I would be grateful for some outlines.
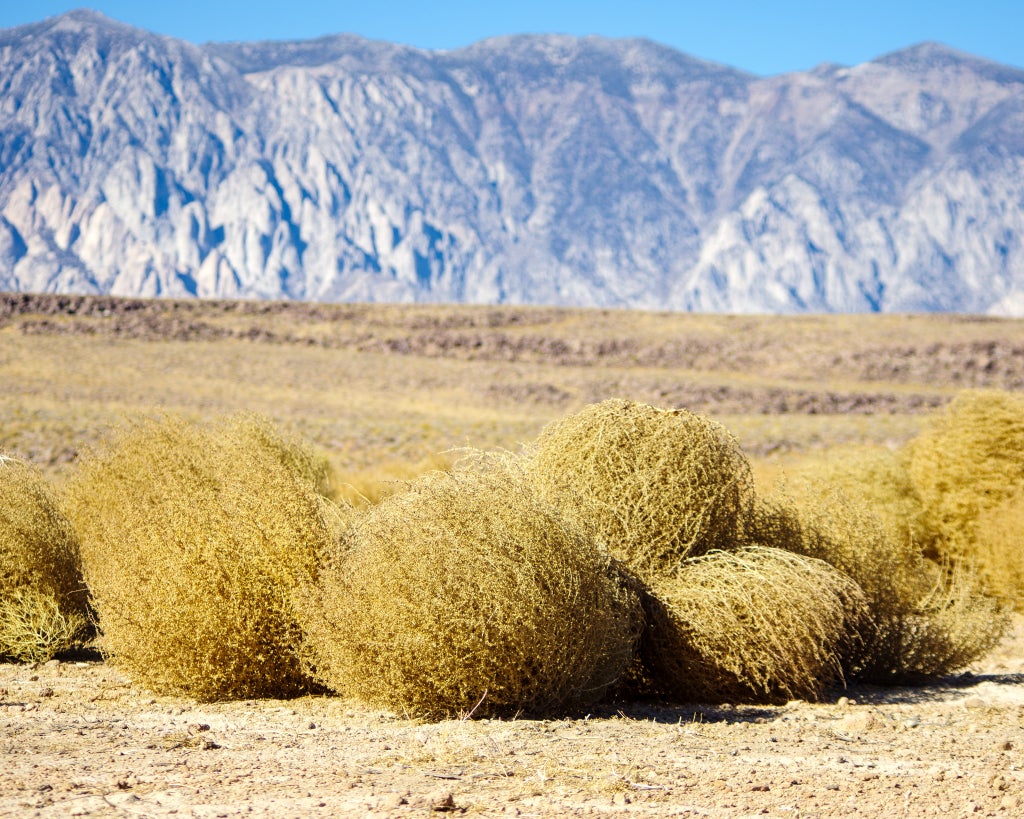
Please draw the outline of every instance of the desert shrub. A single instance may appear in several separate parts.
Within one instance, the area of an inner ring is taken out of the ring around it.
[[[220,423],[229,435],[243,440],[248,439],[253,445],[280,462],[288,471],[305,480],[323,497],[332,497],[335,493],[334,481],[329,460],[323,454],[318,452],[307,442],[286,432],[258,414],[240,413],[223,419]]]
[[[0,595],[0,655],[24,662],[44,662],[60,652],[81,645],[89,633],[88,623],[83,612],[66,606],[62,607],[53,594],[41,592],[31,587],[19,587]]]
[[[972,547],[978,567],[986,587],[992,594],[1005,600],[1019,610],[1024,610],[1024,489],[1017,494],[1010,496],[999,505],[980,511],[975,524],[975,542]]]
[[[201,426],[172,416],[134,422],[81,462],[68,487],[70,514],[79,531],[86,579],[95,599],[106,653],[140,682],[158,692],[185,694],[203,700],[297,695],[311,688],[296,651],[300,638],[291,603],[291,592],[302,577],[315,572],[317,561],[332,539],[331,513],[300,456],[292,453],[266,421],[248,416]]]
[[[745,529],[748,541],[784,549],[825,561],[855,581],[866,595],[872,623],[862,644],[843,658],[846,677],[881,683],[905,682],[954,671],[981,657],[993,647],[1006,627],[997,602],[983,595],[970,575],[927,559],[914,541],[888,526],[861,501],[845,495],[833,488],[799,483],[780,496],[759,499]]]
[[[802,482],[829,487],[870,509],[873,514],[902,541],[916,543],[927,556],[938,557],[941,550],[940,538],[911,480],[909,468],[909,455],[905,449],[892,449],[885,447],[847,446],[829,449],[825,453],[805,459],[792,470],[793,477]]]
[[[453,465],[453,457],[445,453],[438,453],[413,461],[388,461],[360,471],[342,475],[337,482],[337,497],[357,507],[373,505],[403,489],[409,482],[426,473],[439,470],[446,471]]]
[[[737,526],[750,502],[752,489],[749,464],[734,438],[721,426],[707,418],[684,410],[666,410],[622,400],[606,400],[547,426],[538,439],[529,459],[531,479],[537,493],[577,526],[590,528],[613,556],[644,581],[674,571],[682,560],[715,549],[729,549],[735,545]]]
[[[22,660],[41,660],[73,645],[86,635],[85,622],[87,599],[80,565],[78,541],[56,495],[40,472],[30,464],[0,454],[0,655]]]
[[[653,689],[679,701],[714,702],[785,702],[793,698],[817,700],[826,686],[841,678],[841,657],[860,641],[867,614],[865,595],[853,581],[824,562],[774,548],[752,547],[733,552],[716,551],[685,561],[676,575],[653,582],[646,604],[648,625],[643,646],[643,662]]]
[[[329,688],[393,710],[432,718],[473,712],[477,715],[550,714],[598,700],[629,664],[640,628],[638,599],[617,576],[613,565],[586,535],[565,525],[550,507],[538,500],[513,466],[428,473],[356,518],[345,549],[323,567],[317,584],[298,596],[308,661]]]
[[[949,544],[963,552],[951,556],[972,559],[978,518],[982,513],[995,508],[1024,489],[1024,396],[997,390],[971,390],[959,393],[943,411],[935,415],[910,445],[910,474],[914,487],[939,531]]]

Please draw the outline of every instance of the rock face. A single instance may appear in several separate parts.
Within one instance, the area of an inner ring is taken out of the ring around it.
[[[129,27],[93,13],[79,11],[0,33],[0,290],[323,300],[537,303],[721,311],[955,311],[1024,315],[1024,73],[929,43],[854,67],[822,66],[810,72],[763,78],[694,59],[649,41],[545,36],[500,37],[452,52],[428,52],[344,35],[298,42],[193,45]]]

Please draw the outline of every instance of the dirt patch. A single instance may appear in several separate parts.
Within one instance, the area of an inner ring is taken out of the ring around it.
[[[863,415],[923,413],[944,405],[948,399],[944,396],[915,393],[902,393],[852,390],[844,392],[770,386],[758,387],[741,387],[730,385],[706,385],[694,383],[663,383],[653,387],[652,402],[661,406],[686,407],[692,410],[725,414],[750,413],[768,415],[801,414],[810,415]]]
[[[566,720],[454,720],[425,724],[327,697],[198,705],[185,699],[153,697],[97,658],[78,657],[37,667],[0,665],[0,743],[5,763],[0,772],[0,814],[15,816],[418,816],[444,814],[488,816],[598,816],[614,813],[638,816],[1020,816],[1024,807],[1024,621],[1018,617],[1014,634],[991,656],[968,673],[925,688],[853,688],[833,691],[825,703],[794,702],[778,707],[668,707],[623,703]]]
[[[922,346],[906,345],[857,351],[838,357],[834,362],[835,366],[851,368],[862,380],[901,383],[925,383],[936,380],[962,387],[979,387],[998,386],[1004,389],[1024,389],[1024,344],[995,340],[982,340],[970,342],[934,343]]]

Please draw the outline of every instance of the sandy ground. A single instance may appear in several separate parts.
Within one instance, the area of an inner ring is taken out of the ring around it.
[[[1011,636],[990,656],[965,674],[924,688],[855,688],[833,692],[825,704],[794,702],[782,707],[689,707],[612,706],[583,718],[551,721],[454,720],[427,724],[328,697],[208,704],[151,695],[99,660],[52,661],[41,666],[0,665],[0,815],[32,817],[83,816],[428,816],[437,814],[539,816],[626,814],[640,816],[886,816],[1024,816],[1024,618],[1018,618]]]

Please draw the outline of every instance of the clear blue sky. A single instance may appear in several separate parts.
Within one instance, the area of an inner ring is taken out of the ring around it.
[[[807,69],[826,61],[851,65],[929,39],[998,61],[1024,68],[1024,0],[846,0],[838,4],[824,0],[706,0],[675,2],[648,0],[436,0],[418,3],[407,0],[258,0],[95,0],[90,7],[129,24],[196,42],[234,40],[301,39],[343,32],[431,49],[453,49],[492,35],[519,33],[599,34],[610,37],[642,36],[670,45],[690,54],[764,75]],[[0,29],[34,21],[83,5],[55,0],[0,0]]]

